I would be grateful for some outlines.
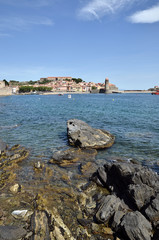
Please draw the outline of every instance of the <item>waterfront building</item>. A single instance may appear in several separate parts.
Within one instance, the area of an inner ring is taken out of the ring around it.
[[[116,85],[110,83],[108,78],[106,78],[105,81],[105,92],[106,94],[116,92],[118,92],[118,87],[117,89]]]

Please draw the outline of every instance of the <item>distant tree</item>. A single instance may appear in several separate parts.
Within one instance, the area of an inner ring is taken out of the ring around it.
[[[85,82],[80,78],[72,78],[72,80],[78,84],[78,83],[83,82]]]
[[[50,91],[53,89],[51,87],[39,86],[40,87],[26,86],[20,86],[19,89],[19,93],[32,92],[37,91],[38,92],[40,91],[45,92]]]
[[[19,83],[19,81],[14,80],[10,80],[9,83],[9,85],[18,85]]]
[[[31,86],[20,86],[19,89],[19,93],[22,93],[29,92],[33,91],[33,87]]]
[[[96,86],[92,86],[92,90],[96,90],[98,88]]]
[[[9,84],[7,80],[5,79],[2,80],[5,82],[5,86],[9,86]]]
[[[30,85],[35,85],[33,84],[37,83],[37,81],[33,81],[32,80],[28,81],[29,86]]]
[[[52,82],[52,80],[47,80],[49,79],[44,78],[44,80],[38,83],[41,84],[46,84]]]

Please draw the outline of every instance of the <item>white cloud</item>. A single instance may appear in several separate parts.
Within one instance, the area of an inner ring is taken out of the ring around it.
[[[78,15],[82,18],[91,20],[92,19],[98,19],[103,16],[110,13],[114,13],[118,10],[123,8],[124,7],[128,5],[126,4],[131,4],[135,2],[137,0],[91,0],[82,8],[81,8]]]
[[[0,23],[0,30],[7,30],[5,29],[11,30],[22,31],[27,29],[33,26],[34,25],[41,25],[52,26],[53,24],[52,20],[51,20],[48,18],[41,18],[43,17],[34,18],[36,17],[32,18],[30,16],[29,20],[28,18],[16,17],[11,17],[3,18],[1,16]]]
[[[133,23],[152,23],[159,22],[159,4],[155,6],[146,10],[141,11],[137,12],[131,16],[130,15],[129,20]]]

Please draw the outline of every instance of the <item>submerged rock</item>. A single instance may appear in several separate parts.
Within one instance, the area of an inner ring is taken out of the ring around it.
[[[97,151],[93,149],[85,149],[83,150],[79,149],[71,148],[64,151],[58,151],[54,153],[52,159],[48,162],[50,163],[54,163],[58,164],[62,166],[66,166],[74,163],[78,161],[91,159],[94,158],[97,153]]]
[[[23,227],[19,226],[0,226],[0,239],[3,240],[15,240],[23,238],[27,233],[26,231]]]
[[[69,144],[75,146],[75,147],[86,148],[91,148],[98,149],[107,148],[112,146],[115,140],[115,137],[107,131],[106,130],[96,129],[93,128],[86,123],[80,120],[76,119],[72,119],[67,121],[67,131]]]
[[[0,154],[2,154],[7,148],[7,144],[5,143],[0,139]]]

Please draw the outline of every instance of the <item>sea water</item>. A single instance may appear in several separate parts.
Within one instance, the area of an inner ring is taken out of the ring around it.
[[[67,136],[67,120],[75,118],[84,121],[93,127],[107,130],[116,137],[115,144],[109,149],[98,151],[97,160],[102,159],[102,162],[115,159],[136,160],[145,165],[152,167],[155,171],[159,173],[159,96],[148,94],[72,94],[72,98],[68,98],[67,94],[62,96],[54,95],[25,95],[0,97],[0,138],[11,146],[17,144],[24,146],[30,149],[32,155],[41,155],[45,160],[50,158],[54,152],[60,149],[64,149],[68,147]]]

